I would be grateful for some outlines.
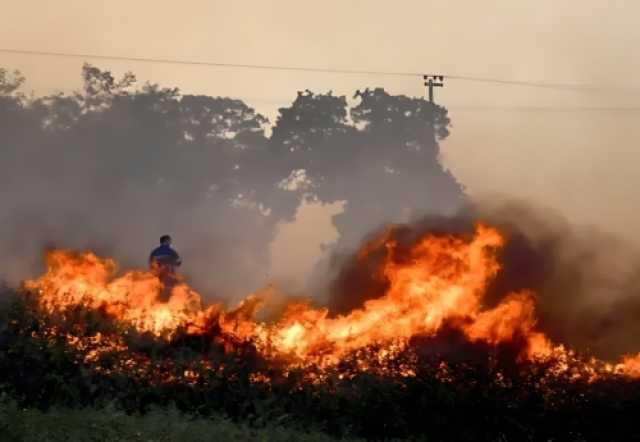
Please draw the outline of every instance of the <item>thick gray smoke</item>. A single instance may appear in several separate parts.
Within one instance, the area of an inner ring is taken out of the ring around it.
[[[45,248],[89,249],[117,259],[123,266],[145,267],[148,254],[162,234],[170,233],[184,259],[183,269],[194,286],[209,297],[236,298],[260,287],[268,278],[269,245],[274,240],[278,223],[292,220],[302,198],[314,198],[321,203],[345,202],[345,210],[334,218],[339,236],[338,250],[352,249],[366,232],[385,222],[406,219],[415,207],[437,213],[454,210],[464,197],[460,185],[440,164],[437,140],[447,136],[447,110],[420,99],[389,95],[380,89],[358,93],[356,106],[350,107],[345,97],[302,92],[289,107],[282,108],[269,136],[265,130],[270,122],[241,101],[227,98],[187,95],[154,85],[137,86],[133,74],[117,79],[108,72],[86,65],[82,72],[84,87],[76,93],[35,99],[19,95],[20,79],[3,71],[0,80],[0,197],[2,203],[0,241],[4,257],[0,277],[14,284],[41,271],[42,253]]]

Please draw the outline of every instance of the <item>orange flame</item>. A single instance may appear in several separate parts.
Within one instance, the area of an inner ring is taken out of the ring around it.
[[[63,312],[77,306],[103,310],[122,323],[169,340],[180,329],[192,334],[202,333],[210,323],[217,323],[223,332],[241,341],[251,341],[265,357],[282,359],[294,366],[316,365],[322,367],[338,363],[345,355],[372,345],[387,346],[378,356],[383,358],[406,346],[414,335],[434,336],[445,326],[459,330],[472,342],[479,341],[492,345],[516,341],[525,343],[521,357],[531,359],[548,357],[554,353],[565,352],[564,347],[553,345],[547,337],[536,328],[535,295],[529,291],[507,294],[497,306],[487,310],[483,304],[488,284],[500,269],[495,252],[505,243],[502,235],[494,228],[478,223],[473,236],[427,234],[407,248],[400,245],[390,230],[360,250],[359,260],[376,251],[382,251],[383,259],[377,271],[389,284],[385,294],[344,315],[331,318],[326,308],[314,308],[311,303],[291,302],[280,319],[272,323],[257,322],[254,315],[266,298],[258,294],[250,295],[235,310],[226,311],[219,305],[204,306],[201,296],[181,280],[172,288],[168,300],[161,299],[162,283],[152,272],[130,271],[118,276],[115,261],[101,258],[90,252],[79,254],[55,250],[46,256],[48,271],[38,279],[25,282],[25,287],[38,294],[39,305],[47,312]],[[626,358],[611,370],[630,376],[640,377],[640,355]]]
[[[175,285],[167,302],[161,302],[159,298],[163,286],[158,278],[149,272],[139,271],[130,271],[116,278],[116,263],[110,259],[101,259],[91,252],[78,254],[57,250],[47,253],[46,260],[48,269],[45,275],[34,281],[25,281],[25,288],[39,293],[39,303],[47,312],[64,311],[77,305],[93,309],[102,309],[110,315],[142,332],[150,332],[156,335],[169,337],[179,327],[196,327],[215,311],[215,306],[203,309],[200,295],[183,283]]]

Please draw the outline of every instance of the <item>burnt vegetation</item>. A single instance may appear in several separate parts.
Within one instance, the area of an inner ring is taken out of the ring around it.
[[[553,363],[517,362],[518,342],[496,347],[470,343],[457,332],[444,329],[436,337],[416,337],[407,349],[363,373],[359,366],[363,352],[375,354],[376,348],[365,348],[343,359],[337,366],[321,370],[288,368],[262,359],[249,342],[230,342],[214,328],[202,336],[177,335],[170,341],[124,329],[103,313],[79,308],[62,316],[43,315],[29,294],[5,293],[0,318],[0,361],[3,432],[16,429],[8,417],[19,418],[22,409],[49,413],[87,413],[92,409],[112,413],[117,409],[124,416],[157,416],[164,409],[197,426],[213,418],[237,423],[251,437],[276,428],[287,428],[308,438],[310,429],[323,437],[381,439],[492,441],[549,440],[630,440],[637,433],[633,416],[640,410],[640,383],[615,375],[592,382],[574,377],[583,367],[578,362],[565,372],[549,377]],[[102,352],[94,359],[86,360],[91,347],[81,350],[68,344],[67,336],[94,337],[98,331],[108,335],[117,330],[123,338],[127,350]],[[401,375],[405,366],[414,367],[415,376]]]

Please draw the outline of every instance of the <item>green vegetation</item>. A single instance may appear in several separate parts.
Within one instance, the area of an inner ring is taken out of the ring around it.
[[[3,400],[0,404],[0,440],[19,442],[61,442],[65,441],[82,442],[166,442],[181,441],[204,442],[253,441],[327,442],[337,440],[321,432],[307,432],[289,429],[273,424],[257,429],[218,416],[206,418],[182,414],[174,408],[160,409],[153,409],[142,415],[129,415],[112,407],[101,409],[54,409],[44,412],[34,409],[22,409],[13,401]]]

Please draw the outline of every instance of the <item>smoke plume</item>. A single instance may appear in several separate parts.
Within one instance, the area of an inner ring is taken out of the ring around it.
[[[554,341],[596,356],[609,359],[636,352],[640,331],[637,319],[640,308],[639,278],[640,270],[640,253],[631,245],[612,235],[568,224],[560,215],[549,209],[534,207],[524,201],[511,201],[498,198],[478,202],[465,208],[454,217],[428,216],[394,229],[392,235],[401,245],[408,246],[428,232],[439,233],[472,234],[475,222],[481,221],[497,227],[506,237],[506,245],[498,251],[501,269],[490,285],[485,300],[487,308],[495,306],[509,293],[526,289],[536,292],[539,327]],[[378,297],[387,289],[388,281],[382,276],[369,271],[378,267],[378,261],[385,254],[382,245],[374,243],[386,228],[370,236],[371,246],[379,248],[363,260],[361,255],[334,255],[333,268],[337,275],[327,293],[329,306],[334,314],[341,314],[361,306],[366,300]]]

